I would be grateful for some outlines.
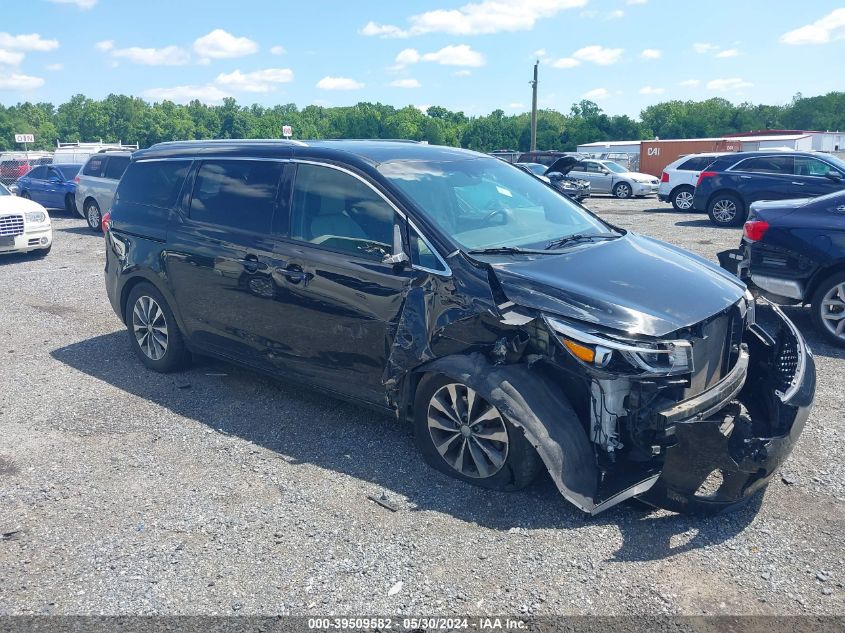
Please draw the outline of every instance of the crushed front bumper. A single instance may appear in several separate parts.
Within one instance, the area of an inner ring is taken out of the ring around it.
[[[760,300],[756,308],[757,324],[747,332],[745,342],[749,348],[747,377],[740,391],[727,390],[724,405],[714,412],[712,407],[673,423],[674,444],[667,449],[662,472],[652,488],[639,497],[648,503],[676,511],[703,514],[712,514],[740,507],[767,484],[780,465],[787,459],[805,424],[813,403],[816,380],[813,356],[797,329],[775,305]]]

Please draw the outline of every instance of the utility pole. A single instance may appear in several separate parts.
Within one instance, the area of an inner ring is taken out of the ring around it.
[[[532,102],[531,123],[530,146],[530,151],[536,151],[537,139],[537,106],[538,84],[538,74],[539,60],[536,60],[534,67],[533,81],[531,82],[532,88]]]

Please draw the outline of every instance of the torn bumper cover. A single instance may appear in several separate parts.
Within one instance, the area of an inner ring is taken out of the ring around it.
[[[725,405],[716,411],[702,409],[685,419],[677,419],[685,405],[695,407],[693,402],[682,403],[658,413],[669,422],[676,442],[667,449],[662,472],[652,488],[640,497],[651,504],[682,512],[715,513],[739,507],[767,484],[777,469],[788,457],[807,420],[813,401],[816,379],[812,354],[798,331],[775,305],[760,301],[757,308],[757,324],[745,336],[749,349],[747,374],[741,389],[725,400]],[[714,387],[729,392],[737,387],[733,374]]]

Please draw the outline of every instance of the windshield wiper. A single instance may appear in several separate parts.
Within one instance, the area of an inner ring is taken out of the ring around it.
[[[473,249],[468,251],[469,254],[545,254],[543,251],[523,249],[518,247],[508,246],[501,246],[499,247],[494,247],[479,249]]]
[[[602,239],[606,240],[615,239],[622,236],[612,233],[598,233],[594,234],[577,234],[558,238],[547,243],[544,249],[549,250],[558,248],[569,243],[587,240]]]

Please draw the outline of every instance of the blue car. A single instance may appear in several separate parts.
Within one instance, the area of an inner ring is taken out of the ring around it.
[[[75,179],[83,165],[77,164],[37,165],[25,175],[19,178],[16,183],[17,190],[20,197],[33,200],[46,208],[63,209],[70,213],[76,213],[75,196],[77,184]]]

